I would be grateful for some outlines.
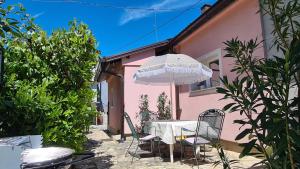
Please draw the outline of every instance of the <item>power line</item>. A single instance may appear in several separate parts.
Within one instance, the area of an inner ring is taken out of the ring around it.
[[[154,11],[154,26],[155,34],[156,42],[158,42],[158,37],[157,24],[157,11]]]
[[[175,11],[176,9],[155,8],[151,8],[137,7],[119,6],[111,4],[103,3],[95,3],[83,1],[75,0],[31,0],[34,2],[51,3],[75,3],[83,5],[98,7],[114,8],[118,9],[137,10],[154,11],[162,11],[166,12]]]
[[[173,17],[169,20],[163,23],[158,26],[157,26],[152,30],[140,36],[134,40],[120,47],[118,50],[122,50],[124,48],[132,45],[139,41],[144,39],[149,36],[153,33],[159,29],[160,29],[165,26],[172,22],[185,13],[191,10],[197,6],[202,0],[198,0],[196,3],[186,8],[186,10],[184,10],[175,16]]]
[[[46,3],[75,3],[83,5],[98,7],[114,8],[118,9],[137,10],[145,10],[152,11],[156,14],[157,11],[166,11],[164,12],[170,11],[174,11],[177,9],[173,9],[153,8],[149,8],[135,7],[119,6],[110,4],[100,3],[94,3],[76,0],[33,0],[31,1]],[[186,7],[186,9],[181,11],[180,13],[173,17],[169,20],[157,26],[155,22],[155,28],[150,31],[138,37],[134,40],[130,42],[129,42],[117,49],[117,50],[121,50],[124,48],[132,45],[139,41],[144,39],[154,33],[158,34],[157,33],[157,30],[162,28],[172,22],[178,18],[182,15],[196,7],[201,1],[202,0],[198,0],[197,2],[190,6]]]

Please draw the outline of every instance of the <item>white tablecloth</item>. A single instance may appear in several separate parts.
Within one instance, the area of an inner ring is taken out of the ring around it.
[[[169,144],[175,144],[176,142],[175,137],[177,136],[181,136],[181,128],[185,128],[189,130],[195,131],[197,126],[197,121],[154,121],[150,122],[150,121],[145,123],[145,132],[149,134],[155,135],[161,138],[164,143]],[[199,134],[205,136],[209,135],[208,136],[208,137],[213,138],[217,137],[217,132],[216,132],[211,128],[207,122],[201,121],[200,130]],[[194,135],[195,133],[196,132],[192,132],[185,131],[184,130],[183,135],[189,136],[187,135]]]

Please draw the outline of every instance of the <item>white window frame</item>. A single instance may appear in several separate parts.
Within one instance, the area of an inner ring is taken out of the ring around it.
[[[219,63],[220,77],[223,77],[223,72],[222,67],[223,69],[222,58],[222,52],[221,48],[219,48],[212,51],[197,58],[195,59],[202,63],[204,62],[208,63],[217,59],[219,60]],[[189,85],[189,91],[191,96],[207,94],[215,93],[216,92],[215,88],[218,87],[218,86],[206,88],[205,89],[193,90],[192,89],[191,85]],[[221,85],[221,80],[220,82],[220,87]],[[205,65],[208,66],[210,65]]]

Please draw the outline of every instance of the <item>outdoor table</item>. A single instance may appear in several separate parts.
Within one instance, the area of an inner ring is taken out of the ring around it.
[[[161,140],[161,141],[167,144],[169,144],[170,150],[170,160],[172,164],[174,162],[173,153],[174,149],[174,145],[176,142],[176,138],[177,136],[181,136],[181,128],[185,128],[189,130],[194,131],[196,130],[198,121],[172,120],[161,120],[159,121],[151,121],[145,122],[145,132],[149,134],[155,135],[162,139]],[[205,136],[207,135],[211,137],[216,137],[217,133],[213,130],[210,128],[208,123],[204,121],[201,121],[200,126],[199,135],[203,135]],[[195,132],[183,131],[182,135],[186,136],[190,136],[195,134]]]
[[[180,136],[181,134],[181,129],[182,127],[195,131],[197,126],[197,121],[188,121],[162,120],[160,121],[149,121],[145,123],[146,127],[145,128],[145,132],[149,134],[155,135],[162,139],[161,140],[161,141],[167,144],[169,144],[170,148],[170,158],[172,164],[174,162],[173,153],[174,149],[174,145],[176,142],[176,136]],[[186,135],[192,135],[195,133],[188,132],[183,133]]]

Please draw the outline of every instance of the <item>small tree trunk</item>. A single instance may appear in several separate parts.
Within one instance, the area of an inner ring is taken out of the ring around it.
[[[0,92],[1,92],[4,85],[4,77],[3,79],[4,73],[4,50],[2,45],[0,45]]]
[[[298,124],[299,129],[300,127],[300,99],[298,99]],[[298,80],[300,80],[300,71],[298,71],[297,76]],[[300,97],[300,88],[299,87],[297,88],[298,92],[298,98]],[[296,85],[299,86],[300,84]]]

